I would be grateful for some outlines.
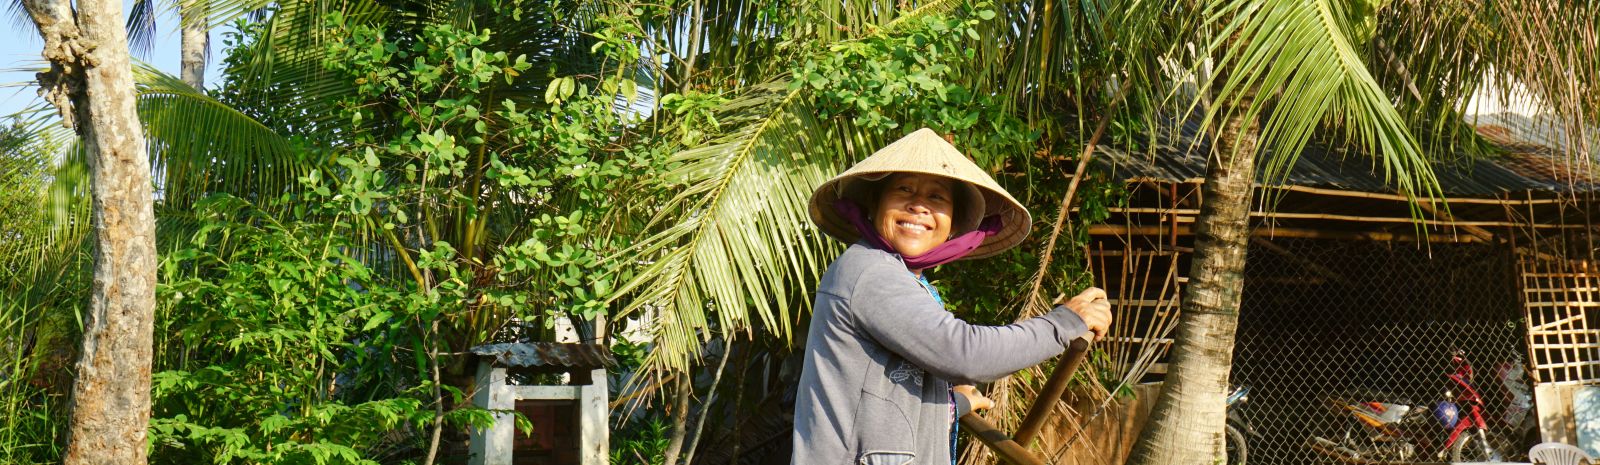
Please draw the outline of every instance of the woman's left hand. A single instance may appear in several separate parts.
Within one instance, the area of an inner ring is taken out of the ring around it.
[[[973,411],[985,410],[992,408],[995,404],[992,400],[976,390],[975,386],[971,385],[958,385],[952,387],[952,391],[959,393],[967,398]]]

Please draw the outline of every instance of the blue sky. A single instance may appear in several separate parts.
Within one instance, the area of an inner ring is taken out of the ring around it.
[[[0,84],[6,87],[0,87],[0,116],[13,114],[38,101],[35,87],[16,87],[15,83],[33,81],[33,71],[14,71],[18,68],[37,68],[42,60],[40,53],[42,41],[31,27],[23,27],[14,14],[0,20],[0,56]],[[179,38],[176,15],[168,11],[157,18],[157,41],[151,48],[149,56],[135,56],[135,60],[143,60],[170,74],[177,75],[179,71]],[[212,31],[211,57],[206,74],[208,87],[221,76],[217,65],[221,60],[220,42],[222,30]],[[125,1],[124,9],[131,8],[131,1]],[[7,9],[0,8],[0,14],[8,14]],[[24,14],[18,10],[17,15]]]

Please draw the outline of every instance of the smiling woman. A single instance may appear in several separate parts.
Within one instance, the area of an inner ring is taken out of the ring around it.
[[[943,244],[951,238],[952,216],[957,204],[952,193],[959,182],[949,178],[917,173],[903,173],[890,176],[880,187],[877,207],[870,219],[877,233],[896,250],[908,256],[919,256]],[[911,270],[920,277],[921,269]]]
[[[852,245],[830,265],[817,289],[796,402],[793,464],[844,463],[907,465],[952,463],[956,419],[974,408],[985,408],[991,403],[968,385],[997,379],[1058,354],[1073,340],[1090,332],[1103,333],[1111,318],[1103,291],[1091,289],[1045,315],[1007,326],[973,326],[953,317],[922,271],[952,261],[992,256],[1023,241],[1031,223],[1026,210],[990,177],[931,129],[921,129],[885,147],[820,187],[809,203],[812,220],[829,235]]]

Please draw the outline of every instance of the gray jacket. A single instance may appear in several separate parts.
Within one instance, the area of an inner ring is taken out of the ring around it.
[[[819,284],[807,339],[796,401],[793,465],[892,464],[944,465],[951,463],[950,436],[953,408],[949,390],[952,385],[988,382],[1061,354],[1070,341],[1087,333],[1086,326],[1077,315],[1061,306],[1043,316],[1008,326],[978,326],[966,324],[941,307],[910,273],[898,255],[856,243],[831,264]]]

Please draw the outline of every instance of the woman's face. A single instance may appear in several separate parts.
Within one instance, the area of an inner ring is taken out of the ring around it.
[[[952,216],[954,212],[954,181],[943,177],[921,174],[905,173],[893,175],[886,179],[872,218],[874,226],[879,234],[901,255],[911,257],[919,256],[947,241],[951,233]]]

